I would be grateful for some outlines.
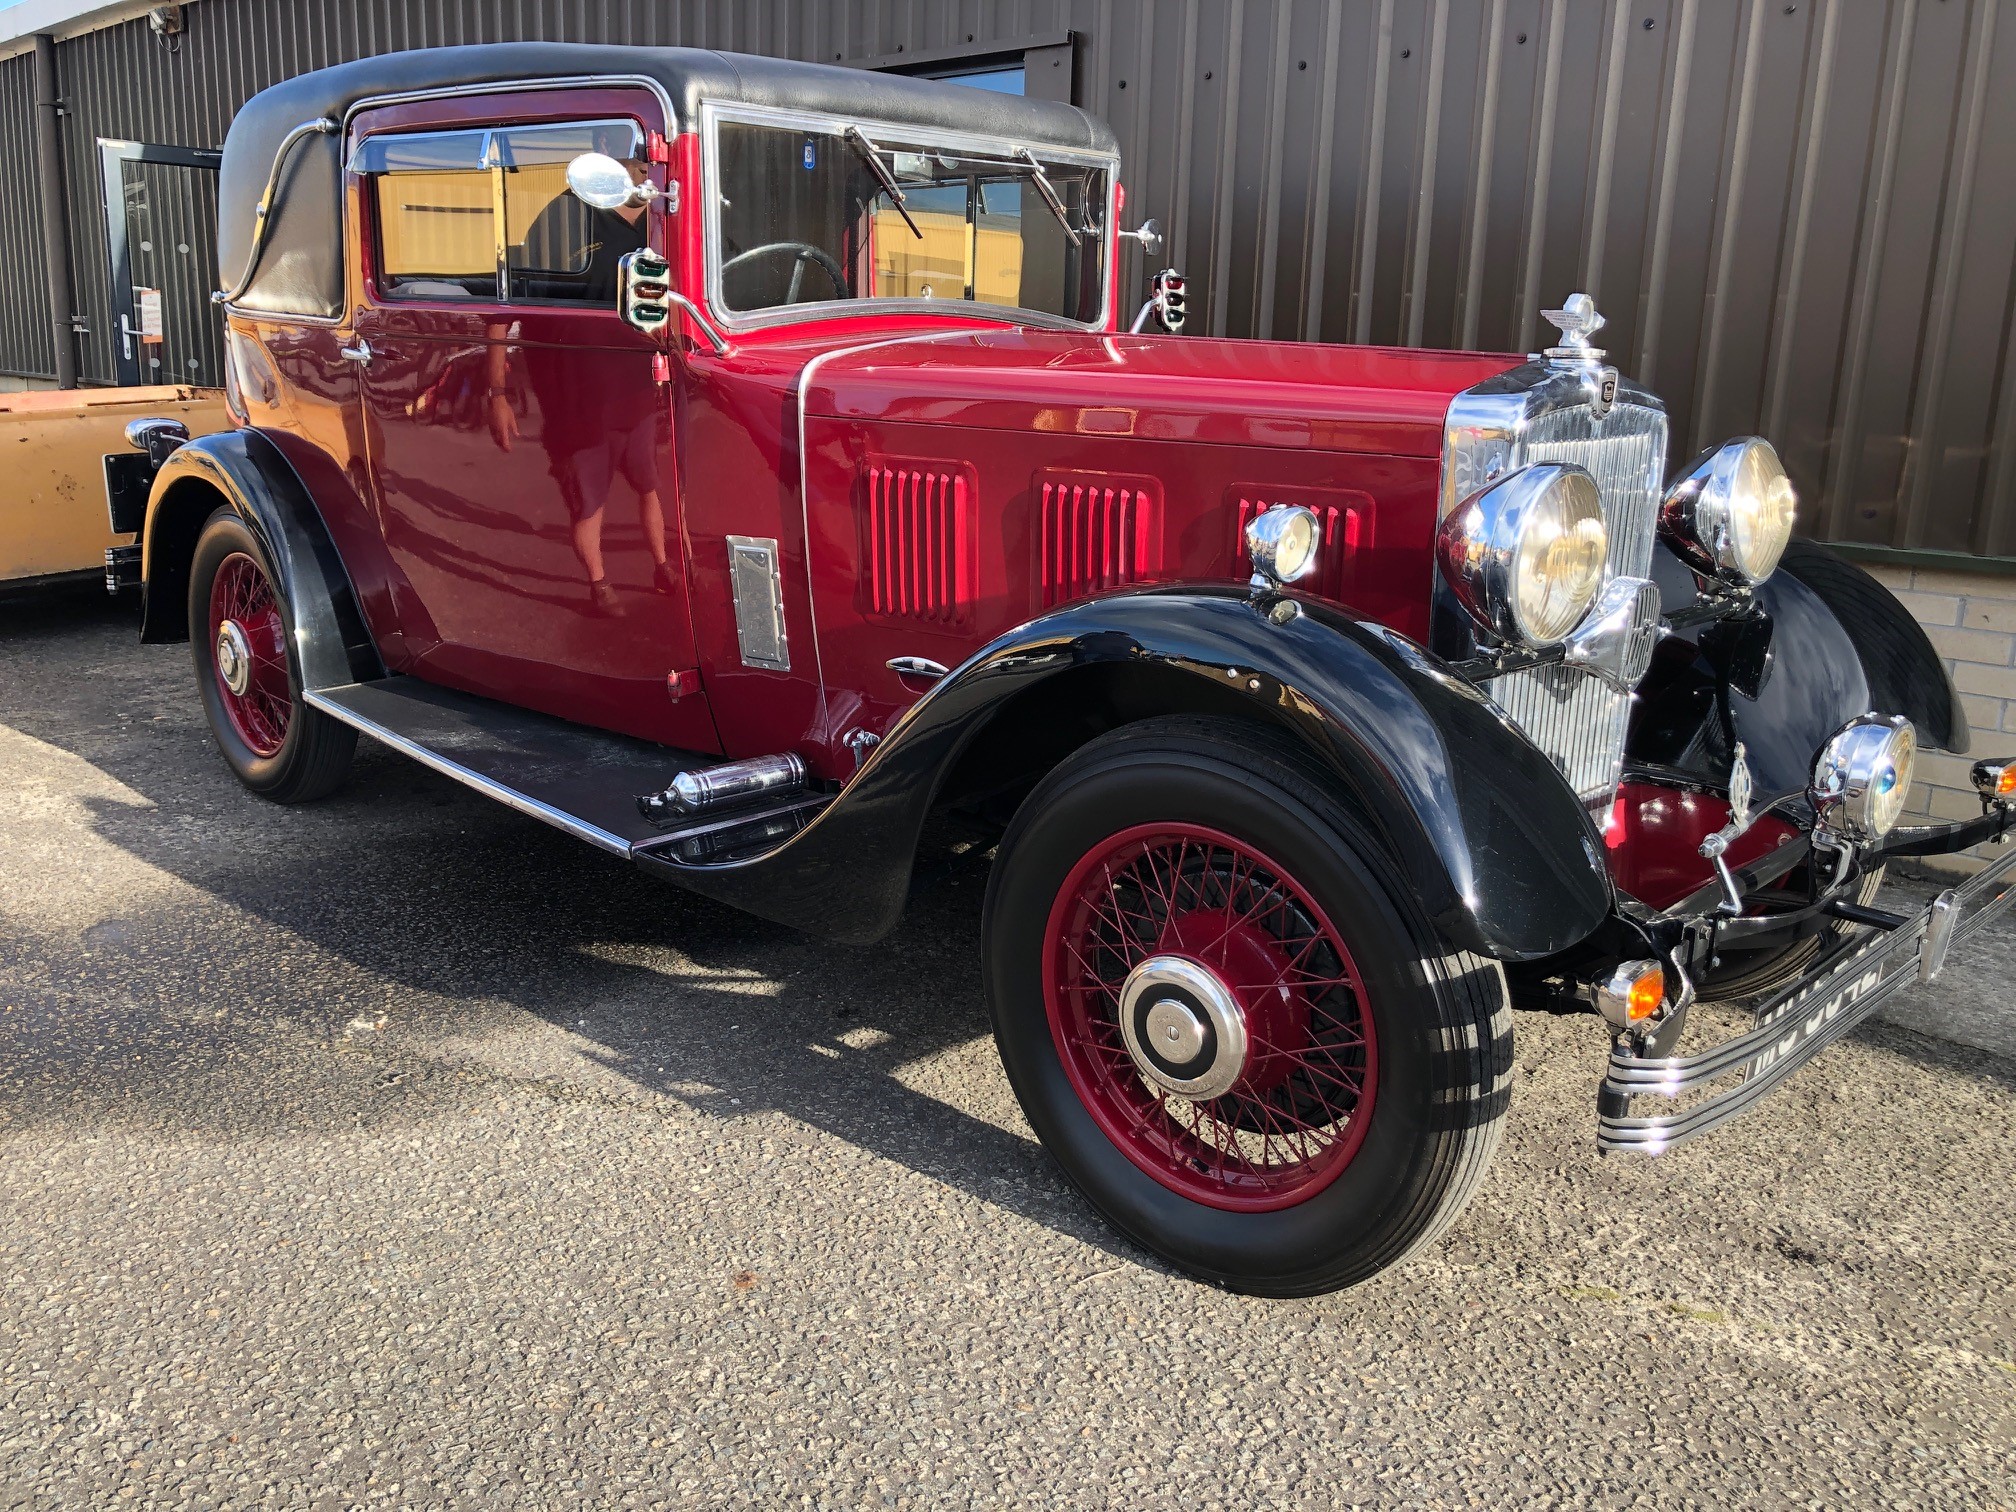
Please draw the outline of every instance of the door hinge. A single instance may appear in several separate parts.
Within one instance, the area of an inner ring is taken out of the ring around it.
[[[670,358],[663,351],[652,353],[652,374],[654,382],[661,385],[668,384],[671,380]]]
[[[676,702],[701,691],[702,686],[701,675],[699,669],[687,669],[669,673],[667,679],[668,693],[672,701]]]
[[[671,145],[669,140],[662,134],[655,131],[647,132],[646,143],[647,161],[654,164],[669,164],[672,160]]]

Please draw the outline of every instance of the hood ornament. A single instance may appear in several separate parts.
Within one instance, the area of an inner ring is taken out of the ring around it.
[[[1606,417],[1617,398],[1619,375],[1614,367],[1601,365],[1606,352],[1592,344],[1589,338],[1607,324],[1589,294],[1578,292],[1569,295],[1562,308],[1542,311],[1542,316],[1560,332],[1560,343],[1543,352],[1547,360],[1583,367],[1593,418],[1599,421]]]
[[[1607,320],[1598,312],[1591,296],[1577,291],[1569,296],[1562,308],[1542,311],[1543,318],[1558,329],[1562,340],[1558,346],[1547,349],[1545,355],[1551,358],[1596,359],[1607,354],[1592,345],[1588,338],[1605,326]]]

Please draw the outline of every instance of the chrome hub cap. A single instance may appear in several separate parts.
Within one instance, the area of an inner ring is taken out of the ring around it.
[[[252,657],[250,643],[242,626],[235,619],[225,619],[218,627],[216,645],[216,664],[219,676],[228,690],[235,696],[244,696],[250,684]]]
[[[1119,1024],[1129,1055],[1144,1077],[1179,1096],[1206,1101],[1223,1095],[1237,1083],[1248,1061],[1249,1039],[1244,1012],[1232,990],[1209,968],[1183,957],[1157,954],[1139,962],[1128,975],[1119,994]]]

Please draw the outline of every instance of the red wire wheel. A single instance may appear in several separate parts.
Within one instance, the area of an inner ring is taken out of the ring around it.
[[[261,759],[278,755],[292,723],[294,710],[283,621],[270,583],[252,556],[234,551],[221,562],[211,584],[209,615],[211,661],[224,711],[240,740]]]
[[[1077,1094],[1105,1134],[1140,1169],[1178,1194],[1216,1209],[1255,1212],[1292,1207],[1322,1191],[1351,1164],[1368,1126],[1377,1079],[1376,1047],[1364,984],[1338,929],[1307,891],[1277,862],[1228,834],[1195,825],[1150,824],[1128,828],[1093,846],[1068,875],[1047,917],[1043,970],[1048,1020],[1063,1066]]]

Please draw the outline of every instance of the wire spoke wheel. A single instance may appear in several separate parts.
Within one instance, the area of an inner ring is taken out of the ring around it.
[[[1346,1170],[1364,1137],[1377,1079],[1377,1057],[1364,983],[1337,927],[1284,868],[1229,834],[1193,825],[1143,825],[1124,830],[1093,847],[1071,872],[1050,911],[1044,976],[1049,1025],[1068,1077],[1101,1129],[1142,1170],[1185,1197],[1221,1209],[1262,1212],[1305,1202]]]
[[[260,758],[272,758],[282,749],[294,716],[284,625],[272,587],[258,564],[245,552],[233,552],[221,562],[211,584],[208,618],[212,665],[222,706],[238,737]]]

